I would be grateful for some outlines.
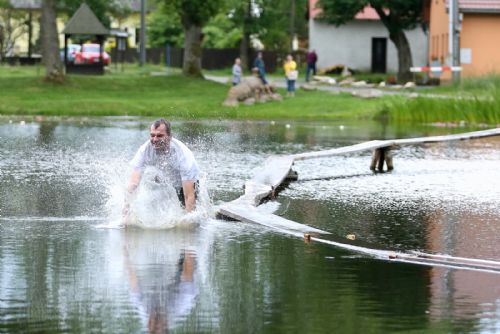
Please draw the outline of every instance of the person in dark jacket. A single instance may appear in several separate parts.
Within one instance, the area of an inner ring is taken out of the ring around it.
[[[258,73],[259,77],[264,85],[267,85],[268,83],[266,79],[265,78],[266,73],[265,72],[265,66],[263,58],[262,52],[258,52],[257,55],[257,57],[254,62],[254,67],[258,69]]]
[[[312,51],[307,53],[306,59],[307,63],[306,74],[306,80],[308,83],[309,79],[309,75],[312,70],[314,76],[315,74],[316,76],[316,63],[318,59],[318,57],[314,49]]]

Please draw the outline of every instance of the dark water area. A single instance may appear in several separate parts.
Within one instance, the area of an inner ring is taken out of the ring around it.
[[[128,161],[147,138],[150,119],[114,118],[33,121],[0,117],[0,333],[150,333],[394,333],[500,333],[500,274],[468,270],[390,262],[320,243],[310,243],[262,226],[207,218],[197,226],[183,226],[171,229],[120,228],[116,226],[129,173]],[[300,178],[281,191],[276,200],[263,204],[260,209],[330,232],[329,240],[384,250],[425,252],[500,261],[500,137],[402,147],[394,151],[394,172],[373,175],[369,169],[371,151],[298,162],[293,167]],[[409,129],[375,123],[295,123],[206,121],[202,122],[173,122],[173,134],[191,147],[205,175],[213,207],[242,195],[244,181],[251,178],[267,157],[273,154],[290,154],[340,147],[370,140],[439,135],[477,130],[425,126]],[[355,240],[346,239],[346,235],[355,235]]]

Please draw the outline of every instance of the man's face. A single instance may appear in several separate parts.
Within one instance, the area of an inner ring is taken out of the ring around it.
[[[170,140],[170,136],[167,135],[166,128],[165,124],[162,124],[157,128],[155,130],[154,125],[151,126],[150,131],[150,141],[156,150],[167,150],[169,147]]]

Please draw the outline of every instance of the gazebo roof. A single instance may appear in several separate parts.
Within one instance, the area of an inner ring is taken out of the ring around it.
[[[70,19],[62,33],[69,35],[79,34],[82,35],[108,35],[109,31],[98,19],[86,3],[82,3],[80,7]]]

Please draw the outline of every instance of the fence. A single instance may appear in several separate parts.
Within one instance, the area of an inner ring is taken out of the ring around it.
[[[202,68],[207,70],[224,69],[230,68],[234,63],[234,59],[240,56],[240,50],[235,48],[227,49],[202,49]],[[183,48],[165,48],[148,48],[146,51],[146,62],[154,64],[162,64],[174,67],[182,67],[183,61]],[[135,48],[130,48],[123,51],[118,51],[112,48],[111,55],[113,62],[117,62],[134,63],[139,62],[139,50]],[[286,55],[275,51],[263,51],[263,58],[268,72],[274,72],[281,67]],[[249,66],[252,65],[258,51],[252,50],[249,55]],[[300,52],[293,55],[300,64],[304,57]]]
[[[235,48],[229,48],[227,49],[202,49],[202,68],[207,70],[226,69],[231,67],[234,63],[234,59],[240,56],[240,50]],[[148,48],[146,52],[146,62],[154,64],[163,64],[166,66],[182,68],[183,62],[183,48],[177,48],[171,47],[169,48]],[[287,54],[276,51],[262,51],[267,71],[272,73],[280,70]],[[112,63],[135,63],[139,62],[139,50],[135,48],[129,48],[123,51],[118,51],[114,47],[111,52]],[[32,65],[40,62],[42,57],[22,57],[17,56],[13,57],[7,57],[1,60],[10,65]],[[293,55],[299,67],[305,60],[305,54],[296,51]],[[252,65],[257,53],[255,50],[251,50],[249,56],[249,70]]]

